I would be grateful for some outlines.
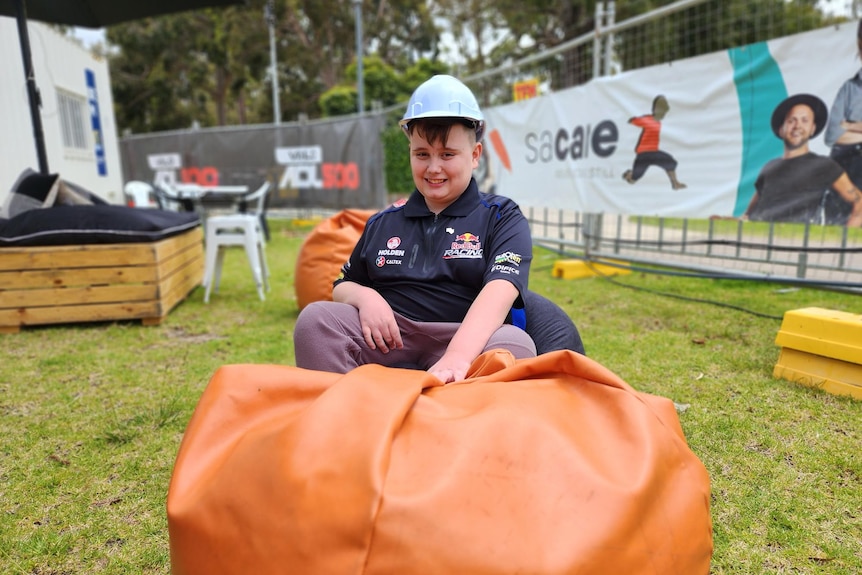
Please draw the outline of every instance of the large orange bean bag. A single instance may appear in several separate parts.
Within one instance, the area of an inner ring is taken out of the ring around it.
[[[404,574],[596,574],[707,575],[712,551],[708,476],[700,460],[688,449],[672,401],[636,391],[600,364],[575,352],[559,351],[516,362],[506,351],[492,351],[478,357],[465,381],[445,386],[428,372],[364,365],[345,375],[269,365],[230,365],[218,369],[202,396],[181,444],[167,498],[172,571],[175,575],[248,574],[381,575]]]
[[[319,223],[304,240],[297,259],[295,277],[295,291],[300,311],[309,304],[318,301],[332,301],[332,284],[337,277],[343,264],[347,261],[362,233],[366,222],[376,212],[372,210],[346,209]]]

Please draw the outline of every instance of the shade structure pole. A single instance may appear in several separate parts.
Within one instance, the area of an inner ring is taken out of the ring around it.
[[[13,0],[17,14],[17,21],[21,51],[27,87],[31,118],[40,172],[45,175],[49,173],[45,143],[40,111],[41,99],[36,85],[27,25],[26,7],[23,0]]]
[[[362,8],[362,0],[352,0],[355,11],[356,47],[357,69],[358,114],[364,114],[364,88],[363,67]]]

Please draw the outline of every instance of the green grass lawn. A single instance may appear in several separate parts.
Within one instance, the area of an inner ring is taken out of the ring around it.
[[[231,363],[293,364],[292,328],[298,313],[293,290],[295,260],[306,230],[276,219],[268,252],[273,284],[266,302],[259,302],[243,255],[238,252],[227,255],[221,290],[205,305],[200,287],[158,326],[147,327],[131,322],[29,328],[0,338],[0,573],[21,575],[114,574],[164,574],[170,571],[165,498],[178,446],[197,400],[216,368]],[[862,403],[772,378],[779,350],[773,342],[785,310],[813,306],[862,313],[860,296],[767,284],[636,273],[609,279],[559,280],[550,275],[556,255],[537,249],[531,287],[560,303],[578,323],[589,356],[614,371],[638,390],[664,396],[685,407],[679,416],[690,446],[708,468],[712,483],[712,508],[715,545],[712,573],[859,574],[862,568]]]

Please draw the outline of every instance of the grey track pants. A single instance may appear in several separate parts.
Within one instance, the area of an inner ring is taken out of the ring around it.
[[[395,367],[408,367],[427,370],[442,357],[451,339],[459,327],[460,323],[426,322],[416,322],[395,313],[396,321],[399,327],[404,345],[401,350],[391,350],[386,354],[369,348],[362,335],[358,310],[351,305],[326,301],[312,303],[303,309],[298,318],[294,333],[296,367],[338,373],[345,373],[360,365],[372,363]],[[529,335],[519,328],[511,325],[502,325],[491,337],[483,351],[502,348],[511,352],[516,359],[536,357],[536,347]]]

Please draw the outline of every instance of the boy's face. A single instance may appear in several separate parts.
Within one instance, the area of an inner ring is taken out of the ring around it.
[[[439,140],[432,145],[425,138],[421,130],[414,130],[410,136],[410,156],[412,173],[415,186],[425,199],[428,209],[437,214],[456,200],[464,192],[470,181],[473,169],[477,168],[482,150],[482,144],[475,141],[474,132],[465,126],[458,124],[452,124],[445,145]]]

